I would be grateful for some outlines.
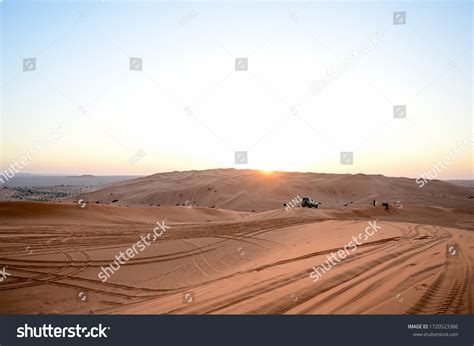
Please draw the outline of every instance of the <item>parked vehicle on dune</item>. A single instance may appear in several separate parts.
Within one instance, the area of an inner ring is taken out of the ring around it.
[[[318,202],[311,198],[304,197],[301,202],[301,206],[303,207],[314,208],[318,208],[319,204]]]

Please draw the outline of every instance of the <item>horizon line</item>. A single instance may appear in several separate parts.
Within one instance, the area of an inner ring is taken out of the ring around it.
[[[248,168],[241,168],[230,167],[226,168],[216,168],[200,169],[178,170],[139,174],[125,174],[107,173],[103,174],[87,173],[42,173],[20,172],[14,175],[15,177],[25,175],[33,176],[31,175],[40,176],[50,176],[73,177],[73,178],[86,176],[99,177],[109,176],[138,177],[145,177],[159,174],[192,172],[193,171],[197,171],[228,170],[253,171],[279,173],[289,173],[312,174],[344,175],[356,175],[377,176],[381,176],[389,178],[398,178],[417,179],[421,177],[399,176],[392,176],[379,173],[364,173],[360,172],[354,173],[340,173],[326,172],[304,171],[294,171],[272,170]],[[449,181],[452,180],[465,180],[467,181],[474,180],[474,177],[452,178],[436,178],[431,180]]]

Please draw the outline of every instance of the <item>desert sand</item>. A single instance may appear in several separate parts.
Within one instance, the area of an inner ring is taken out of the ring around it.
[[[78,203],[0,202],[0,269],[5,266],[9,275],[0,285],[0,313],[178,314],[422,314],[427,313],[472,314],[474,309],[474,208],[473,189],[435,180],[420,190],[413,179],[358,175],[323,175],[304,173],[280,173],[266,175],[253,171],[220,170],[165,173],[113,185],[79,197],[90,201],[83,209]],[[137,255],[125,263],[104,283],[97,277],[101,269],[114,261],[114,257],[152,231],[164,219],[169,229]],[[341,249],[367,227],[368,221],[376,221],[380,228],[378,232],[359,245],[357,249],[314,282],[310,276],[312,269],[325,261],[326,256]],[[323,202],[319,209],[293,208],[287,211],[281,204],[297,195],[313,197]],[[368,205],[371,199],[401,201],[389,209]]]
[[[69,201],[74,201],[80,198],[87,199],[92,203],[124,205],[164,205],[175,206],[187,203],[194,206],[211,207],[242,211],[266,211],[281,208],[283,201],[289,201],[297,196],[312,196],[322,203],[324,208],[341,208],[346,204],[365,206],[374,199],[379,200],[401,201],[408,204],[442,206],[453,208],[458,207],[473,207],[474,199],[467,200],[470,196],[474,196],[474,188],[461,186],[438,180],[432,180],[422,188],[417,187],[416,179],[387,177],[382,175],[301,173],[297,172],[275,172],[268,174],[256,170],[214,169],[210,170],[161,173],[110,185],[94,192],[81,195]]]

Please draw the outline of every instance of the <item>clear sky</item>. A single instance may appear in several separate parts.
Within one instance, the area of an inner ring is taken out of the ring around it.
[[[472,105],[472,5],[470,1],[424,2],[241,2],[23,1],[3,0],[1,4],[2,65],[1,170],[27,152],[53,128],[62,127],[64,136],[32,157],[22,171],[34,173],[100,174],[149,174],[165,171],[232,167],[270,170],[365,173],[415,177],[428,170],[451,151],[459,140],[473,136]],[[441,178],[473,178],[473,149],[462,151],[441,174]],[[129,70],[129,57],[143,58],[142,72]],[[406,11],[406,25],[393,25],[393,11]],[[248,164],[235,164],[234,151],[248,151]],[[23,72],[23,59],[36,57],[36,70]],[[235,58],[248,58],[248,71],[235,71]],[[406,118],[394,118],[393,105],[406,105]],[[353,152],[353,165],[340,164],[340,152]],[[328,71],[340,71],[327,77]]]

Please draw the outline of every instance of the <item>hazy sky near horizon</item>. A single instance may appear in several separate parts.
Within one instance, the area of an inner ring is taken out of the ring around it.
[[[3,1],[1,5],[1,152],[0,169],[5,169],[33,147],[36,141],[47,139],[50,129],[61,127],[64,136],[31,158],[21,172],[81,174],[149,174],[165,171],[232,167],[272,170],[379,174],[416,177],[444,158],[460,141],[473,136],[472,105],[472,28],[473,6],[470,1],[444,2],[275,2],[193,2],[61,1]],[[473,178],[473,151],[471,147],[461,153],[441,174],[440,179]],[[342,73],[334,76],[317,92],[316,87],[329,69],[343,66],[343,62],[368,42],[370,47],[358,55]],[[393,11],[406,11],[406,25],[393,25]],[[23,58],[36,57],[36,71],[23,72]],[[143,58],[143,71],[129,70],[129,57]],[[248,165],[235,164],[234,151],[248,151]],[[393,118],[393,105],[406,105],[407,118]],[[248,58],[248,71],[235,71],[235,58]],[[353,165],[341,165],[340,152],[353,152]]]

